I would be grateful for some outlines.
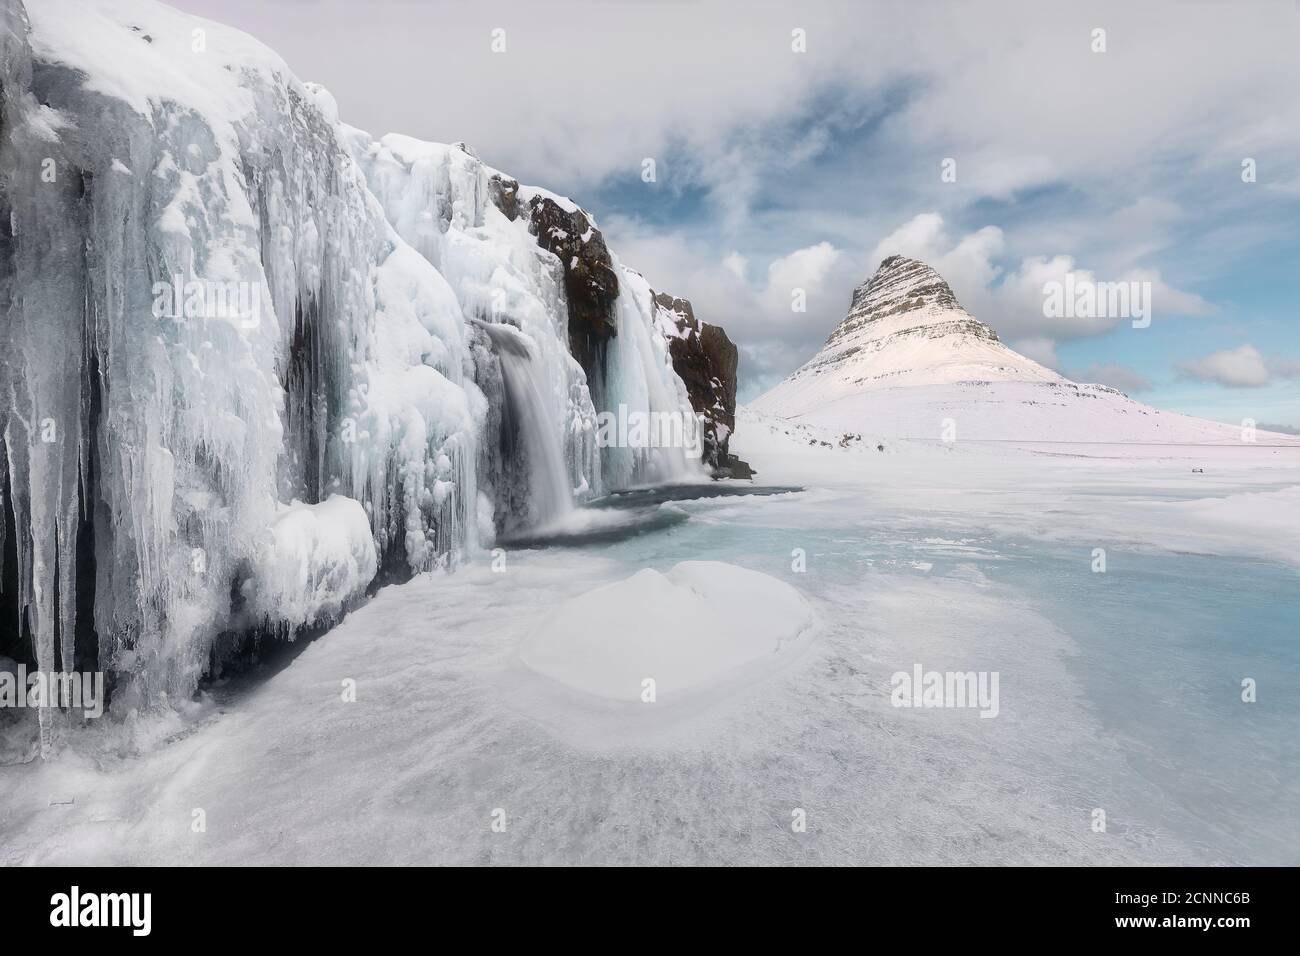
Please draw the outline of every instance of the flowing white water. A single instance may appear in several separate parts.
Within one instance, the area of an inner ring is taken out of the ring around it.
[[[508,407],[506,413],[513,418],[528,468],[530,499],[535,525],[547,525],[573,512],[574,505],[561,443],[562,438],[560,426],[553,418],[546,397],[548,387],[542,366],[533,360],[528,338],[510,325],[480,323],[491,340],[500,362]]]

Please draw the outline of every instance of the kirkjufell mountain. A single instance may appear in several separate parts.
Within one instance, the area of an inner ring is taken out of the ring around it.
[[[1243,428],[1160,410],[1135,401],[1105,385],[1075,383],[1001,343],[994,327],[964,309],[948,283],[928,264],[896,254],[884,259],[873,276],[854,290],[849,311],[817,354],[778,385],[748,405],[752,411],[834,428],[899,438],[938,439],[946,433],[960,440],[1185,443],[1240,443]],[[1292,443],[1293,437],[1268,434],[1266,439]]]
[[[798,414],[845,396],[869,389],[979,381],[1062,382],[1061,376],[1006,347],[991,327],[975,318],[961,306],[945,279],[923,262],[895,255],[884,260],[873,277],[855,289],[849,311],[816,355],[763,398],[789,414]]]

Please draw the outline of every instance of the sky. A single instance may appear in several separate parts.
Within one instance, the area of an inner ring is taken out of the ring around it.
[[[1156,0],[1142,3],[1000,2],[707,2],[703,0],[477,0],[172,0],[172,6],[244,29],[277,51],[301,79],[320,82],[334,94],[344,121],[368,131],[471,144],[484,161],[524,181],[571,196],[593,215],[615,253],[656,289],[691,299],[698,317],[723,326],[741,349],[740,400],[755,398],[813,355],[846,312],[853,291],[893,252],[923,259],[945,275],[962,304],[1015,348],[1079,381],[1101,381],[1153,405],[1226,421],[1300,427],[1300,0]],[[1069,274],[1081,281],[1147,283],[1151,323],[1119,316],[1077,319],[1045,315],[1045,285]]]

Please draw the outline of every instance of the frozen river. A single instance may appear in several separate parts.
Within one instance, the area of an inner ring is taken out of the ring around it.
[[[1256,863],[1300,863],[1300,553],[1296,450],[1232,449],[1133,458],[911,448],[883,453],[800,450],[773,437],[755,449],[763,482],[801,484],[801,493],[646,503],[624,514],[671,513],[639,535],[504,552],[504,569],[487,555],[469,566],[386,589],[272,674],[209,689],[204,700],[169,720],[145,720],[88,735],[50,763],[0,767],[0,859],[9,863]],[[518,650],[546,611],[646,567],[666,572],[682,560],[716,560],[763,572],[794,587],[813,609],[813,631],[776,665],[683,697],[647,703],[607,700],[578,693],[523,666]],[[923,670],[998,673],[997,718],[969,709],[904,709],[891,703],[891,674]],[[1255,680],[1257,701],[1242,701],[1245,678]],[[356,701],[343,701],[345,681],[355,681]]]

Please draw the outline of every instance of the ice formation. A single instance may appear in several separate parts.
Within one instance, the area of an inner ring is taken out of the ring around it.
[[[377,571],[377,553],[367,514],[356,500],[340,495],[331,495],[324,501],[314,505],[295,502],[283,507],[271,530],[273,542],[260,552],[258,564],[247,598],[254,603],[254,613],[260,618],[314,624],[336,618],[350,602],[362,595]]]
[[[406,574],[442,566],[489,543],[493,535],[543,518],[607,487],[689,474],[698,466],[685,454],[597,448],[594,421],[603,406],[689,411],[684,386],[674,373],[644,280],[619,265],[618,336],[595,383],[568,351],[562,264],[491,200],[494,174],[466,147],[371,136],[341,124],[329,92],[298,80],[275,54],[239,32],[144,0],[0,0],[0,177],[0,297],[6,316],[0,331],[0,502],[5,550],[0,653],[31,654],[45,671],[92,665],[116,673],[115,708],[155,706],[194,690],[219,634],[251,627],[286,633],[336,616],[375,573]],[[355,539],[360,514],[368,522],[373,554]]]

